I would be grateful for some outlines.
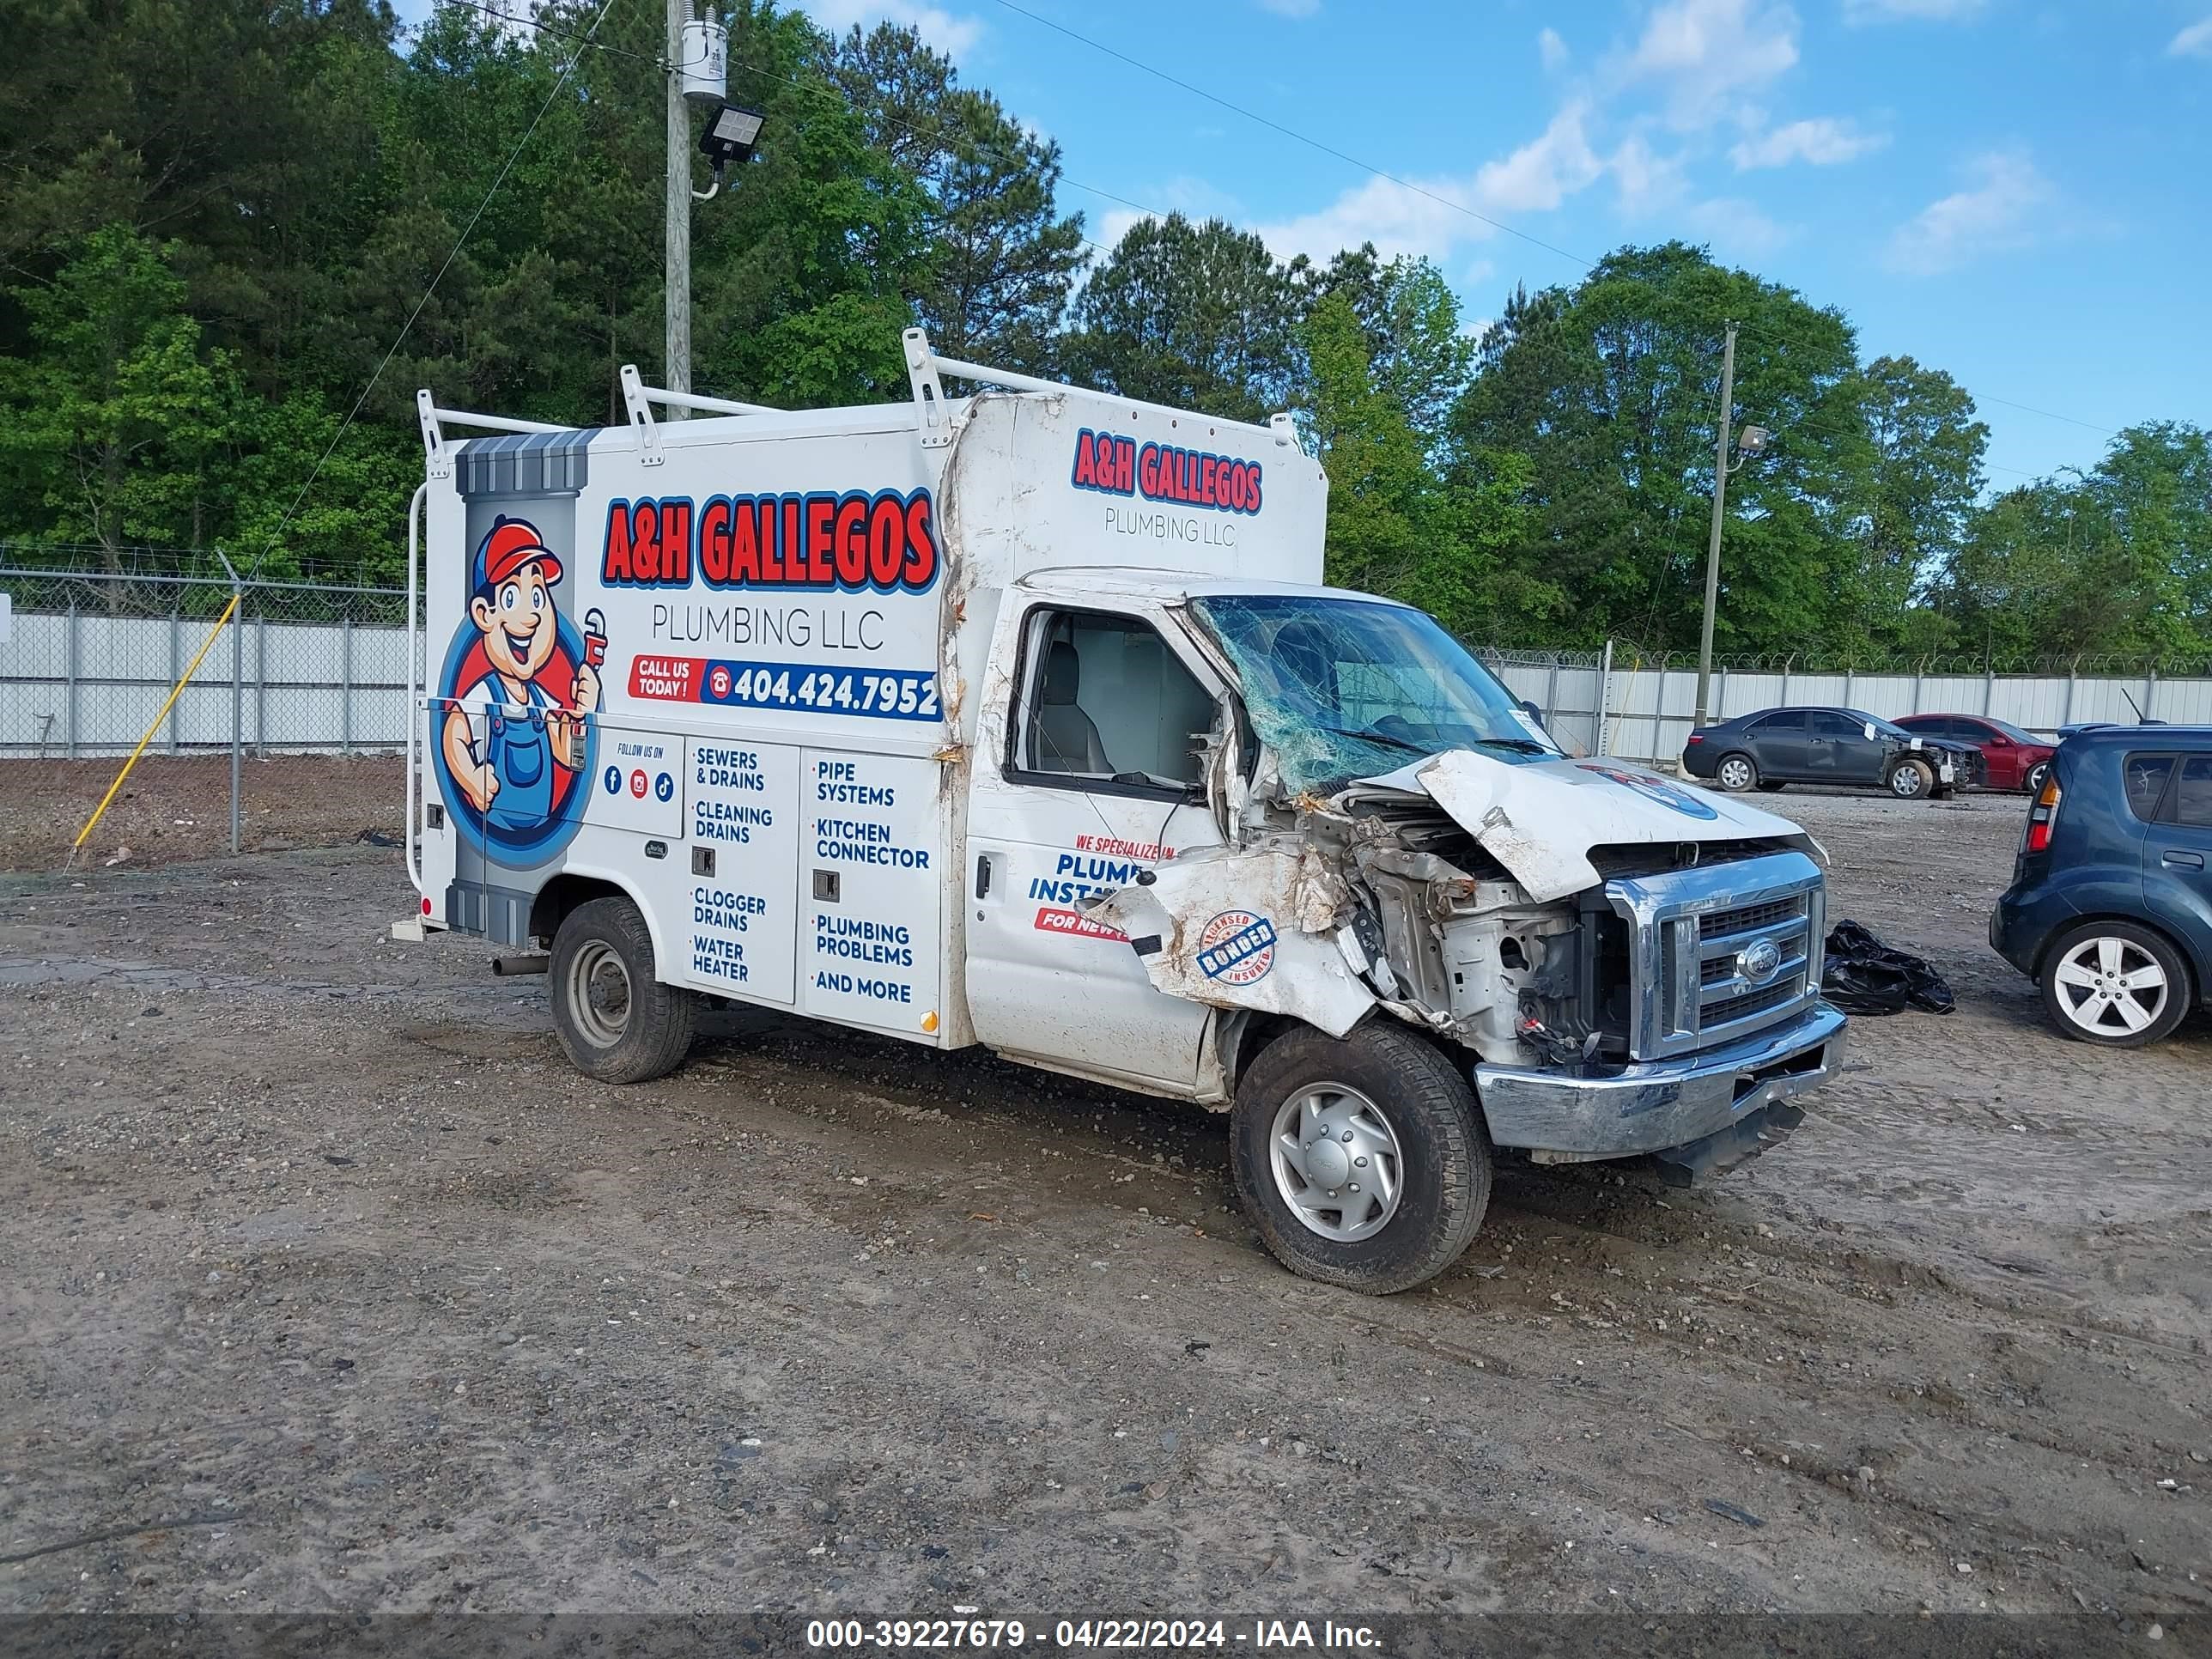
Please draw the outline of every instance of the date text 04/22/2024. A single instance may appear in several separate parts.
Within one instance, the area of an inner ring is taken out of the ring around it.
[[[901,1652],[988,1648],[1117,1651],[1233,1650],[1265,1654],[1317,1650],[1378,1652],[1381,1640],[1371,1627],[1328,1620],[1255,1619],[1233,1625],[1224,1620],[1107,1619],[1057,1620],[1050,1623],[975,1617],[971,1609],[951,1619],[810,1620],[805,1635],[810,1649]]]

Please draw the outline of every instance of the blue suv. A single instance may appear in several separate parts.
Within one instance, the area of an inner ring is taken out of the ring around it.
[[[2166,1037],[2200,999],[2212,998],[2212,726],[2098,726],[2069,737],[2059,748],[2030,811],[2011,885],[1998,901],[1989,926],[1991,946],[2041,985],[2046,1008],[2068,1037],[2113,1046],[2137,1046]]]

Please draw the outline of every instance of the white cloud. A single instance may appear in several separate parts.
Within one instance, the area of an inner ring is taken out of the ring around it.
[[[1992,152],[1977,159],[1968,169],[1973,180],[1970,187],[1933,202],[1892,234],[1884,261],[1891,269],[1909,274],[1930,275],[1951,270],[1981,252],[2028,245],[2048,228],[2048,210],[2057,193],[2023,151]]]
[[[1646,218],[1675,205],[1685,193],[1683,159],[1657,155],[1641,134],[1632,134],[1618,146],[1607,162],[1615,181],[1620,211],[1631,219]]]
[[[1980,11],[1985,0],[1846,0],[1844,16],[1847,24],[1856,26],[1903,20],[1949,21],[1962,20]]]
[[[1547,27],[1539,33],[1538,44],[1541,64],[1546,72],[1557,72],[1567,64],[1571,55],[1570,51],[1561,36],[1552,27]]]
[[[1727,253],[1754,258],[1771,253],[1790,239],[1790,232],[1767,216],[1754,204],[1739,198],[1717,198],[1698,203],[1686,215],[1688,222],[1707,240]]]
[[[2168,46],[2167,55],[2176,57],[2191,56],[2212,57],[2212,15],[2179,31]]]
[[[839,36],[855,25],[866,30],[882,21],[915,28],[927,45],[957,59],[975,46],[983,33],[983,23],[975,16],[959,15],[923,0],[798,0],[801,7],[823,27]]]
[[[1673,0],[1653,11],[1633,49],[1611,61],[1613,77],[1623,86],[1650,83],[1665,89],[1671,118],[1677,126],[1693,129],[1709,125],[1723,115],[1736,94],[1772,81],[1796,65],[1796,16],[1788,5],[1758,0]]]
[[[1846,162],[1887,143],[1887,135],[1861,133],[1850,121],[1823,117],[1800,120],[1746,138],[1731,148],[1729,155],[1738,171],[1784,167],[1798,160],[1818,167]]]
[[[1586,106],[1577,100],[1560,109],[1541,135],[1504,158],[1486,163],[1470,178],[1434,178],[1405,185],[1376,176],[1350,189],[1322,210],[1259,228],[1272,249],[1283,257],[1303,252],[1320,259],[1371,240],[1381,254],[1443,254],[1457,244],[1493,235],[1493,228],[1469,216],[1469,211],[1499,218],[1526,212],[1550,210],[1601,177],[1604,167],[1585,138]]]
[[[1283,17],[1298,19],[1312,16],[1320,10],[1320,0],[1256,0],[1261,9]]]
[[[1599,177],[1603,168],[1585,138],[1588,105],[1576,100],[1560,108],[1541,135],[1501,160],[1484,164],[1474,178],[1472,204],[1483,211],[1496,214],[1554,209],[1566,196],[1580,191]]]
[[[1170,212],[1180,212],[1194,221],[1218,216],[1243,228],[1246,217],[1240,200],[1198,177],[1182,174],[1159,185],[1146,186],[1138,193]],[[1094,221],[1093,240],[1109,249],[1116,246],[1128,230],[1138,223],[1159,218],[1161,214],[1115,203],[1099,213]]]
[[[1494,276],[1498,268],[1494,261],[1486,258],[1474,260],[1467,269],[1462,279],[1464,285],[1471,287],[1484,282]]]

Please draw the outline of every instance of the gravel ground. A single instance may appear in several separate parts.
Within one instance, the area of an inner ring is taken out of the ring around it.
[[[352,840],[364,834],[397,836],[404,820],[402,763],[393,756],[290,756],[243,759],[240,769],[240,845],[246,850],[279,851]],[[230,769],[224,755],[148,755],[132,768],[78,855],[82,866],[110,869],[212,857],[229,850]],[[0,870],[60,870],[77,836],[114,783],[125,757],[80,760],[7,759],[0,768]]]
[[[1460,1267],[1420,1292],[1371,1301],[1304,1284],[1274,1267],[1233,1206],[1219,1119],[964,1055],[945,1057],[755,1015],[717,1017],[685,1069],[659,1084],[611,1090],[574,1075],[551,1037],[542,980],[494,980],[481,945],[385,938],[412,898],[396,853],[364,845],[0,881],[0,1612],[92,1609],[1203,1610],[1699,1610],[2091,1612],[2117,1634],[2161,1621],[2169,1651],[2211,1624],[2212,1025],[2144,1053],[2089,1052],[2047,1030],[2031,987],[1987,951],[1982,931],[2019,830],[2016,799],[1914,805],[1793,793],[1780,799],[1834,854],[1833,911],[1936,960],[1960,994],[1957,1015],[1856,1021],[1851,1063],[1788,1145],[1698,1193],[1668,1192],[1640,1169],[1504,1170],[1484,1231]],[[381,794],[326,809],[343,837],[398,815]]]

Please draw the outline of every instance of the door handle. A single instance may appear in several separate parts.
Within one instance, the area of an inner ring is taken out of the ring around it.
[[[2198,853],[2168,849],[2162,854],[2162,863],[2167,866],[2191,868],[2201,870],[2204,867],[2204,857]]]
[[[977,855],[975,871],[975,896],[980,900],[988,896],[990,885],[990,866],[989,855],[986,854]]]

